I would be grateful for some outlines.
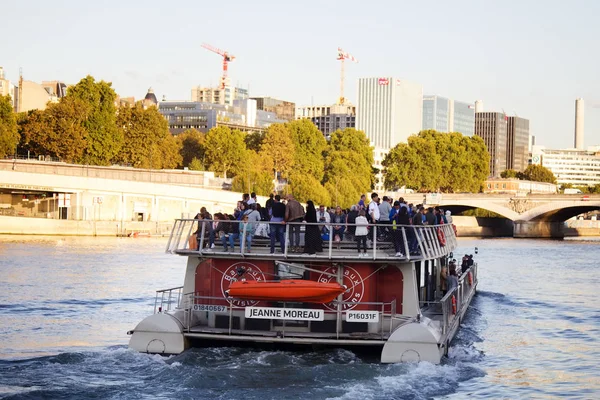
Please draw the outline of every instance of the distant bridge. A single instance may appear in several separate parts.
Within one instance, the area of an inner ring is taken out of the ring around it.
[[[578,194],[566,195],[530,194],[526,196],[519,196],[507,194],[439,194],[434,196],[422,194],[394,194],[394,198],[404,197],[405,201],[415,204],[423,203],[427,205],[437,205],[456,214],[471,209],[477,208],[493,212],[514,222],[514,237],[564,237],[564,221],[580,214],[600,209],[600,194],[586,195]]]

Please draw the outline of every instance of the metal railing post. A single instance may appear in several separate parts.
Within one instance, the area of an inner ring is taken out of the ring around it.
[[[288,244],[291,238],[290,235],[290,224],[289,222],[285,224],[285,228],[284,247],[284,256],[287,257],[288,253]]]
[[[376,256],[377,250],[376,251],[377,245],[377,225],[375,224],[373,224],[373,260],[376,260]]]
[[[188,242],[184,244],[184,250],[187,246],[189,250],[193,250],[191,249],[189,249],[189,239],[193,233],[192,234],[193,226],[194,226],[193,221],[190,225],[187,236],[186,235],[187,240],[185,241]]]
[[[423,244],[421,238],[420,229],[415,226],[412,227],[412,228],[414,232],[418,247],[419,247],[421,254],[422,257],[424,258],[426,255]]]
[[[246,240],[247,230],[248,223],[245,223],[243,227],[242,237],[240,243],[240,253],[243,254],[245,253],[246,244]]]
[[[384,312],[385,303],[382,303],[381,307],[380,324],[381,339],[383,340],[384,336],[383,328]],[[390,320],[391,322],[391,318],[390,316]]]
[[[332,257],[332,253],[333,235],[333,227],[331,224],[329,227],[328,233],[329,231],[329,241],[328,258],[331,259]]]
[[[409,247],[406,233],[404,225],[403,227],[402,225],[401,229],[404,245],[405,255],[407,260],[410,260],[410,251]]]
[[[229,310],[229,324],[228,334],[231,335],[232,333],[232,317],[233,305],[234,304],[230,303]]]

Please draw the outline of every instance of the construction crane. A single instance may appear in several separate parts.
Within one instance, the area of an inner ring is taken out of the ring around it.
[[[228,82],[228,76],[227,78],[228,68],[228,63],[235,60],[235,56],[232,55],[227,52],[217,48],[203,42],[202,47],[206,49],[222,56],[223,58],[222,73],[221,80],[220,89],[224,89]]]
[[[345,60],[347,59],[353,62],[359,63],[355,57],[348,53],[343,51],[342,49],[338,47],[338,51],[337,60],[341,60],[341,69],[340,92],[340,97],[337,104],[344,105],[345,103],[344,91],[345,69]]]

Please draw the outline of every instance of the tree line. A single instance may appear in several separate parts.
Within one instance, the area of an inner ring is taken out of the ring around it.
[[[552,172],[547,168],[537,164],[531,164],[522,172],[511,169],[506,170],[501,172],[501,178],[514,178],[520,180],[526,180],[530,181],[551,183],[552,184],[556,184],[557,182],[556,178]]]
[[[0,97],[0,157],[13,154],[24,155],[49,156],[69,163],[107,166],[116,163],[141,168],[167,169],[175,168],[181,164],[181,156],[178,142],[169,132],[168,123],[155,107],[143,108],[141,101],[133,106],[115,106],[117,96],[110,83],[96,80],[88,75],[75,85],[69,88],[66,96],[55,103],[49,103],[45,110],[36,110],[15,114],[12,110],[9,96]],[[6,110],[10,110],[9,116]]]
[[[186,167],[192,170],[208,170],[226,178],[233,178],[233,190],[267,195],[273,192],[274,182],[287,182],[281,192],[293,194],[299,201],[313,200],[318,203],[348,207],[375,186],[377,170],[373,167],[373,149],[364,132],[351,128],[335,131],[328,142],[311,120],[298,120],[269,126],[265,132],[246,133],[224,126],[218,126],[204,133],[191,129],[176,136],[170,135],[167,121],[155,107],[144,108],[140,101],[134,106],[115,106],[116,94],[109,83],[88,76],[68,90],[67,95],[45,109],[14,114],[9,97],[0,97],[0,157],[17,153],[56,157],[65,162],[94,165],[124,164],[139,168],[169,169]],[[489,156],[483,140],[478,137],[466,137],[458,133],[444,133],[428,130],[409,137],[407,143],[400,143],[390,150],[383,161],[384,187],[393,190],[403,186],[421,192],[479,192],[489,173]]]
[[[233,178],[233,191],[254,192],[260,195],[267,195],[273,192],[274,182],[286,182],[282,192],[292,194],[298,200],[303,202],[310,199],[321,204],[338,204],[346,208],[356,203],[361,194],[369,191],[374,186],[373,151],[366,136],[363,132],[350,128],[334,132],[329,142],[310,120],[297,120],[281,124],[274,124],[268,127],[264,133],[256,132],[247,134],[240,131],[223,126],[214,127],[205,134],[190,129],[177,136],[183,144],[182,156],[184,165],[191,169],[204,169],[216,172],[220,176]]]
[[[450,133],[441,133],[434,130],[425,130],[408,138],[407,143],[400,143],[390,150],[383,161],[384,187],[391,189],[405,187],[421,192],[468,192],[477,193],[481,191],[484,182],[489,175],[489,154],[482,138],[477,136],[468,137],[456,132]]]

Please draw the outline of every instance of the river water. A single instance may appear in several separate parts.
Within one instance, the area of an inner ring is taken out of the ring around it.
[[[214,348],[194,350],[172,357],[138,354],[127,349],[128,331],[153,310],[154,290],[182,285],[185,266],[185,258],[163,254],[166,239],[148,238],[44,238],[7,236],[0,239],[0,398],[19,399],[300,399],[343,399],[512,398],[600,398],[600,307],[596,298],[600,285],[599,242],[498,239],[460,239],[457,254],[480,252],[475,256],[480,266],[479,291],[447,358],[439,366],[430,363],[382,365],[346,350],[297,353],[278,351],[256,351],[232,348]]]

